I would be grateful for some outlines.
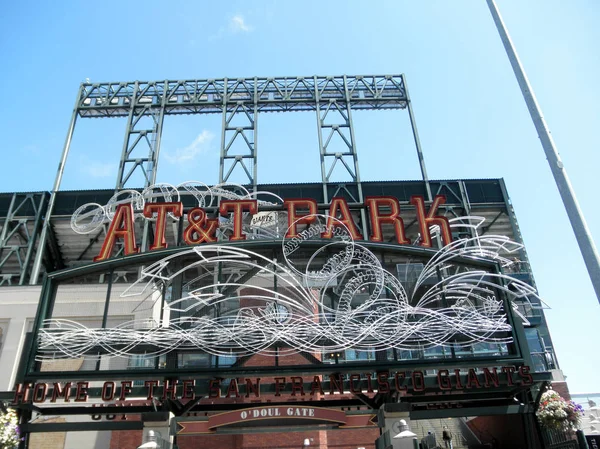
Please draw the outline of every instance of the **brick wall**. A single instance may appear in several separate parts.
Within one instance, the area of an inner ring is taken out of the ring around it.
[[[309,449],[356,449],[360,447],[367,449],[374,449],[376,440],[380,434],[378,427],[373,429],[357,429],[322,431],[292,432],[264,433],[252,433],[240,435],[210,435],[180,436],[176,439],[180,449],[194,449],[200,447],[204,449],[304,449],[304,440],[308,439],[310,443]]]
[[[568,386],[566,382],[553,382],[551,386],[553,390],[557,392],[563,399],[568,400],[566,401],[571,400],[571,398]]]
[[[177,437],[177,444],[180,449],[195,449],[199,448],[208,449],[216,448],[223,449],[236,449],[241,448],[243,435],[207,435],[205,436],[183,436]]]
[[[128,430],[126,431],[113,431],[111,436],[110,449],[135,449],[142,444],[142,430]]]

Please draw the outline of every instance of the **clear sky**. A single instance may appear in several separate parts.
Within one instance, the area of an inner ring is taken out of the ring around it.
[[[323,1],[137,2],[108,0],[101,3],[74,1],[52,2],[4,2],[0,16],[0,84],[4,90],[0,114],[1,152],[4,169],[0,181],[0,192],[51,190],[79,84],[88,77],[92,82],[233,77],[406,73],[430,179],[505,178],[541,295],[552,308],[547,314],[559,361],[573,392],[600,391],[600,309],[535,130],[484,0],[438,1]],[[600,4],[594,0],[498,0],[498,4],[541,106],[594,237],[600,236],[600,212],[597,189],[600,159],[600,89],[597,78],[600,71]],[[261,115],[258,182],[318,181],[320,177],[315,113]],[[405,110],[382,113],[357,113],[354,117],[362,180],[417,179],[419,175]],[[187,179],[215,183],[218,178],[219,116],[188,116],[166,119],[158,175],[159,181],[176,184]],[[62,189],[114,188],[125,128],[125,120],[79,120]],[[284,166],[291,154],[305,154],[302,161]]]

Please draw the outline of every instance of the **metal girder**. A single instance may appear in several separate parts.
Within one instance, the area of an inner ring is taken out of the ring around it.
[[[318,124],[318,139],[320,155],[324,200],[327,204],[331,200],[328,189],[335,168],[341,166],[346,177],[343,181],[348,181],[356,184],[358,191],[357,202],[363,202],[363,195],[360,177],[352,116],[352,96],[347,77],[343,76],[341,80],[336,80],[332,77],[328,77],[321,81],[316,76],[312,79],[316,88],[315,108]],[[345,97],[340,101],[336,98],[330,98],[323,104],[325,93],[333,87]],[[361,222],[364,235],[367,231],[365,211],[361,209]]]
[[[222,125],[219,180],[220,183],[227,183],[235,169],[247,178],[247,184],[252,186],[253,191],[256,191],[257,181],[257,142],[258,120],[258,93],[256,84],[244,79],[240,79],[230,88],[234,91],[241,90],[251,96],[247,103],[243,100],[236,100],[234,96],[228,94],[228,84],[224,83],[224,90],[222,98]],[[226,165],[228,171],[225,173]]]
[[[413,137],[418,158],[423,181],[424,181],[427,194],[427,199],[431,201],[433,198],[431,194],[431,188],[429,183],[429,179],[427,173],[423,154],[421,146],[415,118],[414,113],[406,85],[406,78],[403,74],[403,79],[406,92],[407,100],[407,106],[412,129],[413,133]]]
[[[506,204],[507,214],[510,220],[510,224],[512,228],[514,240],[520,243],[523,243],[523,240],[519,225],[516,217],[512,203],[508,194],[504,180],[502,179],[499,180],[505,206]],[[519,251],[519,258],[521,262],[526,264],[527,268],[527,271],[531,273],[531,268],[528,256],[524,246]],[[531,275],[531,283],[533,287],[537,289],[536,283]]]
[[[117,190],[126,188],[127,183],[135,172],[141,171],[144,178],[144,188],[154,184],[156,179],[156,172],[165,110],[164,105],[166,97],[162,97],[159,108],[154,108],[143,99],[147,98],[138,94],[140,90],[139,82],[135,82],[133,88],[132,95],[129,101],[129,109],[127,126],[119,168],[116,186]],[[153,93],[158,91],[154,88]]]
[[[350,109],[347,103],[338,104],[337,100],[331,99],[327,105],[322,107],[317,99],[316,104],[316,108],[318,124],[318,136],[321,160],[322,179],[323,183],[330,183],[334,168],[338,165],[343,166],[348,176],[347,181],[355,182],[360,182],[358,170],[358,162],[355,145],[354,134]],[[331,150],[336,143],[343,148],[340,151]]]
[[[140,421],[99,421],[97,422],[88,422],[84,423],[76,422],[48,423],[26,423],[21,426],[23,433],[52,432],[94,431],[107,431],[130,430],[143,430],[143,423]]]
[[[336,188],[341,189],[358,204],[363,201],[351,113],[352,110],[375,110],[408,109],[428,199],[431,195],[404,74],[360,75],[289,77],[266,77],[88,83],[80,85],[56,177],[49,201],[48,214],[52,216],[56,194],[59,190],[76,123],[77,117],[128,117],[116,183],[116,190],[140,187],[140,177],[144,188],[155,184],[165,115],[221,113],[223,118],[219,180],[224,184],[230,180],[239,183],[238,171],[253,191],[257,190],[258,113],[266,112],[316,111],[319,122],[319,144],[323,165],[326,159],[329,166],[326,170],[323,166],[322,185],[326,205]],[[342,167],[350,181],[348,185],[337,183],[327,184],[336,167]],[[37,283],[41,272],[42,256],[42,251],[35,258],[30,279],[32,285]],[[49,222],[44,222],[40,237],[40,247],[47,248]],[[338,122],[328,125],[324,119],[335,114],[340,114]],[[361,225],[363,233],[367,233],[365,212],[361,211]],[[333,139],[340,139],[342,151],[333,150]],[[329,131],[323,140],[323,130]],[[242,117],[244,123],[235,122]],[[143,242],[147,242],[145,230]]]
[[[46,193],[13,193],[9,208],[3,224],[0,236],[0,285],[13,285],[13,279],[23,286],[30,272],[29,267],[37,249],[36,243],[40,228],[47,195]]]
[[[309,110],[315,110],[317,97],[323,106],[333,99],[343,102],[350,98],[352,109],[406,109],[408,99],[403,75],[390,75],[323,76],[299,77],[267,77],[182,80],[88,83],[83,83],[77,107],[80,117],[129,117],[132,103],[138,106],[147,106],[151,109],[163,109],[165,114],[221,113],[224,103],[234,104],[239,101],[251,104],[256,103],[260,112],[276,112]]]
[[[408,99],[402,75],[343,76],[218,79],[153,82],[130,82],[83,84],[76,109],[81,117],[128,117],[128,121],[116,185],[116,189],[123,189],[134,173],[142,171],[146,187],[155,181],[164,114],[223,113],[219,182],[227,182],[235,170],[256,190],[257,180],[257,120],[259,111],[274,112],[312,110],[324,109],[324,118],[333,104],[345,118],[341,125],[333,125],[325,143],[320,146],[325,155],[334,157],[327,179],[338,161],[347,169],[353,182],[359,182],[358,169],[350,113],[350,109],[397,109],[406,107]],[[330,154],[325,150],[334,134],[340,135],[350,150]],[[233,125],[233,118],[245,118],[241,126]],[[141,125],[145,117],[152,119],[150,126]],[[319,134],[324,126],[320,117]],[[339,129],[348,128],[348,136]],[[140,147],[148,153],[140,153]]]

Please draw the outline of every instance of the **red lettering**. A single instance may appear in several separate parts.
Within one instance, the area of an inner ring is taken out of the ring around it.
[[[101,395],[101,399],[104,401],[110,401],[114,399],[115,389],[115,382],[109,381],[105,382],[104,383],[102,389]]]
[[[405,370],[400,372],[396,372],[395,377],[395,387],[396,391],[400,392],[401,391],[406,391],[408,390],[407,386],[403,385],[406,378],[406,374]]]
[[[437,375],[438,385],[441,390],[451,390],[452,387],[451,382],[449,376],[449,371],[445,369],[440,369],[442,370],[439,370]]]
[[[354,240],[362,240],[363,236],[358,231],[352,217],[348,204],[344,198],[334,197],[331,202],[329,211],[329,215],[326,227],[328,231],[321,233],[321,237],[329,239],[333,237],[334,227],[341,227],[342,223],[346,227]],[[340,217],[338,219],[338,212]]]
[[[509,386],[513,386],[514,385],[512,377],[512,375],[515,371],[515,367],[511,366],[505,366],[507,367],[502,367],[502,372],[506,374],[507,376],[507,381]]]
[[[36,403],[41,403],[45,401],[46,400],[47,388],[48,387],[46,383],[38,383],[34,385],[33,394],[33,402]]]
[[[522,385],[532,385],[533,383],[533,378],[531,374],[530,373],[530,367],[528,366],[524,365],[519,367],[518,372],[519,376],[521,377],[521,381]]]
[[[490,382],[495,387],[499,387],[499,380],[497,370],[497,368],[493,367],[491,373],[488,368],[483,368],[485,386],[488,387],[490,386]]]
[[[414,391],[417,392],[424,391],[425,387],[425,383],[423,373],[420,371],[413,371],[411,375],[412,383]]]
[[[313,223],[316,219],[315,214],[317,214],[317,201],[310,199],[285,199],[283,205],[287,209],[288,215],[288,230],[284,238],[293,238],[298,236],[297,226],[301,224],[308,224]],[[301,208],[309,210],[307,214],[298,214],[297,210]]]
[[[76,393],[74,401],[77,402],[86,402],[88,398],[88,394],[89,382],[77,382],[77,386]]]
[[[350,391],[353,393],[360,393],[363,391],[359,388],[355,387],[355,380],[360,386],[360,375],[358,374],[351,374],[350,377],[349,381],[350,387]]]
[[[460,369],[456,369],[454,370],[456,382],[456,389],[464,389],[464,387],[462,383],[461,382],[460,373]]]
[[[367,379],[367,391],[368,393],[372,393],[373,392],[372,383],[372,374],[370,373],[364,373],[364,374]]]
[[[334,394],[335,392],[336,387],[340,394],[344,394],[343,384],[343,380],[341,375],[336,375],[332,374],[329,376],[330,380],[330,394]]]
[[[214,380],[210,380],[209,383],[209,398],[219,398],[220,396],[220,387],[221,381],[220,379],[216,379]]]
[[[389,374],[388,372],[379,372],[377,374],[378,392],[381,393],[389,393],[390,391],[390,384],[388,380]]]
[[[167,380],[164,382],[163,389],[163,393],[162,398],[163,400],[167,399],[168,396],[170,396],[170,399],[176,400],[176,391],[178,383],[178,380],[173,380],[171,381]]]
[[[162,203],[146,203],[143,211],[143,215],[148,218],[152,218],[156,212],[156,225],[154,231],[154,241],[149,250],[164,249],[168,247],[165,236],[167,213],[171,212],[176,217],[182,217],[183,207],[182,202],[166,202]]]
[[[313,377],[313,381],[311,384],[311,395],[314,395],[317,389],[322,396],[324,393],[321,382],[321,380],[320,376],[315,376]]]
[[[154,387],[158,386],[159,381],[157,380],[145,380],[144,385],[148,390],[147,396],[147,400],[152,400],[154,396]]]
[[[421,246],[432,247],[432,244],[430,230],[430,226],[438,225],[440,229],[440,234],[444,245],[448,245],[452,240],[449,223],[446,217],[436,215],[438,207],[446,202],[444,195],[436,195],[427,215],[425,212],[425,204],[423,196],[412,196],[410,200],[411,204],[415,205],[415,209],[420,228],[421,238]]]
[[[282,388],[284,388],[286,379],[285,377],[274,377],[275,383],[275,396],[281,396],[281,394],[280,392]],[[283,386],[282,385],[283,382]]]
[[[183,233],[183,239],[186,244],[191,245],[197,245],[205,242],[209,243],[217,241],[216,232],[218,225],[218,219],[208,219],[204,210],[200,208],[192,208],[187,215],[189,224],[185,229]]]
[[[233,210],[233,233],[229,237],[229,241],[238,241],[246,239],[246,235],[242,231],[242,215],[244,211],[248,211],[251,214],[257,214],[257,200],[225,200],[220,203],[219,211],[222,216],[227,216],[229,210]]]
[[[292,376],[291,379],[291,384],[292,390],[291,394],[292,396],[296,396],[296,391],[299,391],[300,395],[304,397],[305,394],[303,386],[303,381],[302,377],[296,376]]]
[[[64,396],[64,402],[70,402],[70,399],[69,399],[71,391],[71,382],[67,382],[63,389],[60,383],[54,383],[53,386],[52,396],[50,402],[55,403],[58,397]]]
[[[402,244],[409,244],[410,242],[406,237],[404,223],[400,216],[400,206],[397,199],[389,196],[381,196],[377,197],[366,197],[365,202],[369,210],[371,226],[371,233],[370,240],[379,242],[383,241],[383,237],[382,224],[392,224],[394,227],[397,243]],[[380,207],[387,207],[392,211],[388,214],[381,214]]]
[[[92,260],[96,262],[108,259],[111,255],[117,239],[121,237],[124,241],[124,255],[136,254],[140,251],[136,244],[133,205],[130,203],[118,205],[99,254]]]
[[[475,369],[469,367],[468,371],[466,388],[468,389],[473,388],[474,385],[477,388],[481,388],[481,386],[476,373]]]
[[[250,391],[254,392],[255,397],[260,397],[260,382],[261,378],[256,378],[256,384],[253,384],[250,378],[245,378],[246,384],[246,397],[247,399],[250,395]]]
[[[237,379],[233,378],[234,379],[231,379],[227,390],[226,397],[226,398],[230,398],[232,394],[237,398],[239,398],[240,397]]]
[[[121,381],[121,391],[120,398],[118,398],[122,401],[125,400],[126,396],[132,391],[132,386],[133,382],[131,381]]]
[[[189,399],[194,400],[195,398],[195,394],[194,390],[195,384],[195,380],[185,379],[187,380],[183,380],[183,392],[181,400],[182,399]]]

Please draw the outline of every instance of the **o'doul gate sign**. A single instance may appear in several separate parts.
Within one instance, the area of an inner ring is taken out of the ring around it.
[[[348,415],[343,411],[335,409],[300,406],[265,406],[211,415],[207,420],[178,421],[179,427],[178,434],[194,434],[211,433],[222,427],[247,427],[255,425],[288,425],[295,422],[305,424],[313,423],[318,424],[326,423],[337,424],[340,428],[361,427],[371,427],[376,426],[374,420],[375,414]]]

